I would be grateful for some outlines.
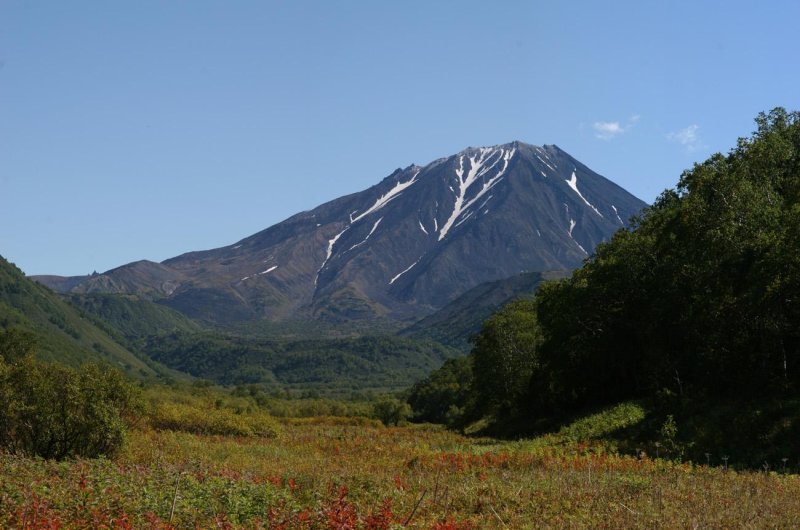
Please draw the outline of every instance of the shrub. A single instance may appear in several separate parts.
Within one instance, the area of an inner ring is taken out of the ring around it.
[[[375,403],[373,407],[373,415],[385,425],[397,425],[406,421],[412,415],[411,407],[406,403],[393,398],[385,397]]]
[[[215,408],[211,406],[202,408],[193,404],[172,402],[154,404],[149,414],[149,423],[155,429],[179,431],[200,434],[273,437],[277,436],[280,428],[273,418],[267,414],[259,412],[254,412],[238,414],[230,409]]]
[[[136,421],[141,408],[138,390],[117,371],[97,364],[87,364],[76,370],[65,366],[43,363],[27,354],[19,358],[12,356],[0,358],[0,446],[9,452],[36,455],[49,459],[61,459],[78,456],[86,457],[111,456],[122,447],[128,425]],[[9,336],[4,332],[0,337],[0,344]]]

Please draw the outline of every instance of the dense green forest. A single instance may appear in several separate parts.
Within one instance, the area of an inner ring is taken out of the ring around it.
[[[715,425],[758,437],[749,439],[751,445],[784,443],[798,435],[796,398],[800,385],[800,114],[779,109],[757,116],[757,129],[750,138],[741,138],[728,155],[717,154],[683,173],[675,189],[668,190],[627,230],[621,229],[569,278],[542,285],[534,302],[522,301],[509,305],[486,321],[475,339],[469,363],[450,363],[413,388],[409,398],[419,418],[451,421],[453,425],[489,415],[513,433],[553,424],[587,410],[628,400],[642,400],[660,419],[651,432],[673,427],[688,437],[715,439],[707,431]],[[692,420],[705,414],[709,422],[705,429]]]
[[[389,336],[371,336],[337,339],[283,340],[266,340],[214,332],[192,334],[176,333],[148,337],[140,347],[155,360],[177,370],[225,385],[257,384],[268,390],[290,389],[308,391],[314,394],[348,396],[352,393],[365,390],[382,391],[396,391],[406,387],[438,367],[447,359],[459,355],[459,351],[431,341],[415,340]]]
[[[197,332],[202,329],[201,325],[179,312],[166,306],[133,295],[94,293],[87,294],[70,294],[65,296],[66,300],[81,311],[82,315],[89,316],[98,321],[121,341],[133,345],[138,338],[172,332]]]

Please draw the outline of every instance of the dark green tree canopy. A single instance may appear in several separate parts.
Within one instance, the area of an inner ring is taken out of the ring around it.
[[[683,399],[778,398],[800,392],[800,114],[779,108],[756,117],[757,130],[748,138],[741,138],[727,155],[717,154],[683,173],[674,189],[667,190],[627,229],[621,229],[569,278],[541,286],[534,302],[519,302],[506,307],[485,322],[471,352],[473,379],[469,399],[482,414],[520,414],[532,419],[561,417],[565,414],[627,399],[677,397]]]
[[[663,193],[635,224],[633,230],[617,232],[571,279],[547,286],[538,296],[538,319],[545,337],[541,355],[548,381],[535,381],[537,406],[595,403],[656,393],[665,389],[678,394],[691,391],[719,394],[765,394],[795,388],[800,379],[798,240],[800,227],[800,115],[776,109],[757,118],[758,129],[751,138],[741,139],[727,156],[717,154],[683,174],[676,188]]]

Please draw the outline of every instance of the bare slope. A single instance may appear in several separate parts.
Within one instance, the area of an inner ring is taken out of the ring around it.
[[[602,242],[646,205],[555,146],[536,146],[515,142],[487,148],[471,148],[423,166],[412,165],[398,170],[367,190],[340,198],[297,215],[227,247],[181,255],[158,264],[142,260],[81,281],[70,292],[109,292],[148,295],[194,318],[221,323],[232,323],[261,318],[284,320],[309,317],[334,321],[373,319],[414,320],[436,311],[474,286],[523,273],[574,269]],[[40,276],[39,280],[56,288],[72,283]]]

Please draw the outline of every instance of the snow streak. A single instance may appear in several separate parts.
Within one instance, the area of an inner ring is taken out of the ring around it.
[[[443,239],[461,215],[495,185],[499,182],[506,170],[510,160],[515,153],[515,147],[508,151],[504,149],[481,148],[476,155],[469,157],[470,167],[468,173],[464,176],[464,154],[459,157],[459,167],[456,171],[459,187],[458,192],[454,191],[456,198],[453,211],[448,219],[439,232],[439,242]],[[487,179],[477,193],[470,200],[465,200],[468,191],[475,182],[486,175],[499,164],[502,159],[503,167],[492,177]],[[490,165],[489,162],[494,159]]]
[[[416,182],[416,178],[420,171],[419,169],[412,177],[412,178],[405,182],[399,182],[387,193],[376,200],[375,204],[363,213],[353,218],[351,212],[350,217],[351,223],[355,223],[370,214],[382,208],[387,204],[394,199],[407,188]]]
[[[404,274],[413,268],[420,260],[418,258],[418,260],[414,262],[414,263],[404,270],[395,276],[389,281],[389,285],[393,284],[394,282]]]
[[[576,194],[591,208],[601,217],[603,216],[596,207],[591,204],[581,193],[578,189],[577,184],[577,177],[574,169],[570,179],[565,179],[565,181]]]
[[[384,217],[380,217],[374,224],[372,228],[365,238],[361,242],[357,243],[350,247],[347,251],[348,252],[364,244],[370,237],[375,231],[380,223]]]
[[[623,221],[619,215],[617,208],[613,205],[611,205],[613,210],[614,210],[616,216],[620,223],[620,224],[624,226],[624,222]]]
[[[557,170],[537,154],[536,157],[551,170],[555,172]]]
[[[407,181],[403,182],[399,182],[390,190],[385,194],[378,198],[371,207],[361,214],[354,217],[353,216],[358,210],[352,212],[348,215],[350,223],[341,232],[329,240],[325,259],[318,270],[315,280],[316,287],[321,272],[332,257],[335,243],[352,225],[369,215],[379,210],[398,196],[406,189],[415,183],[421,169],[418,169],[414,175]],[[374,225],[372,229],[366,238],[360,243],[347,250],[350,250],[365,242],[374,231],[382,219],[381,217]]]
[[[317,285],[319,275],[331,257],[333,253],[333,249],[336,242],[350,227],[350,224],[330,240],[329,239],[327,250],[326,257],[319,269],[315,278],[315,285]]]
[[[588,255],[588,252],[574,239],[573,235],[573,231],[576,225],[576,222],[572,219],[570,219],[570,225],[568,233],[570,237],[584,254]]]

